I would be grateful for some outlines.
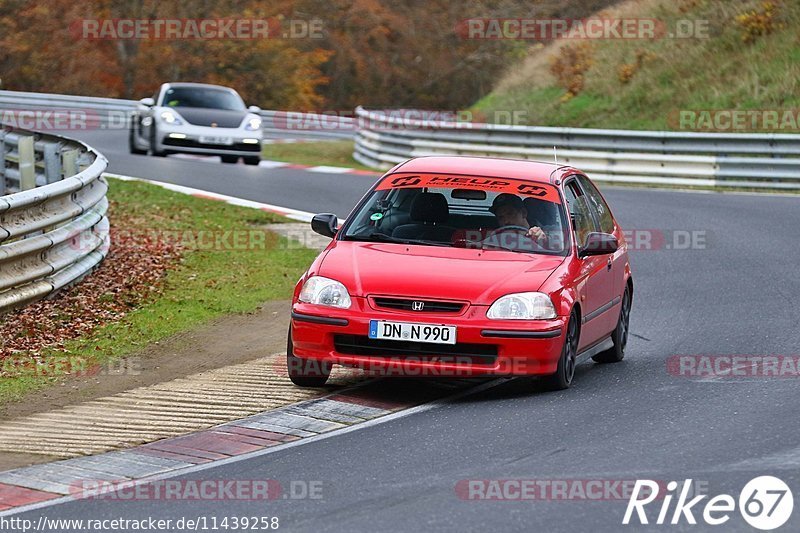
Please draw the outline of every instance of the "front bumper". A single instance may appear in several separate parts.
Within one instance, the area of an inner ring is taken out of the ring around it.
[[[296,302],[293,306],[291,324],[294,355],[298,357],[319,360],[341,365],[361,368],[380,375],[448,377],[546,375],[554,373],[561,354],[566,327],[567,317],[538,321],[490,320],[486,318],[487,306],[469,305],[466,310],[458,314],[440,313],[422,313],[379,310],[371,306],[367,299],[354,297],[350,309],[338,309]],[[457,326],[457,344],[453,346],[424,343],[407,343],[400,341],[379,341],[368,339],[369,321],[376,320]]]
[[[247,131],[240,128],[217,128],[189,125],[171,125],[159,124],[156,137],[156,147],[158,151],[202,154],[207,155],[233,155],[247,157],[260,155],[262,147],[262,131]],[[231,139],[231,144],[221,144],[201,142],[201,137],[223,137]]]

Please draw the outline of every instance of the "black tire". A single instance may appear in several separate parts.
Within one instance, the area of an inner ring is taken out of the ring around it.
[[[627,343],[629,331],[630,312],[632,300],[629,289],[630,288],[626,288],[622,300],[622,304],[617,325],[612,334],[613,347],[592,357],[596,363],[613,363],[623,361],[625,354],[625,350]]]
[[[544,389],[553,391],[566,389],[571,386],[574,378],[575,370],[577,363],[577,351],[580,333],[577,315],[573,312],[570,317],[568,324],[561,356],[559,359],[557,369],[555,373],[551,375],[543,377],[542,382]]]
[[[244,157],[244,163],[247,165],[251,165],[255,166],[259,165],[261,159],[258,155],[253,157]]]
[[[234,164],[238,162],[239,156],[225,155],[221,155],[221,159],[223,163],[225,163]]]
[[[157,134],[155,124],[151,125],[150,146],[150,151],[151,155],[158,157],[166,157],[166,152],[162,151],[157,151],[155,147],[156,147],[156,136]]]
[[[129,132],[129,153],[137,155],[143,155],[147,153],[147,151],[136,147],[134,140],[135,136],[135,125],[136,119],[132,117]]]
[[[321,361],[296,357],[293,353],[293,346],[290,327],[288,334],[287,343],[287,369],[290,380],[296,385],[303,387],[314,388],[323,387],[329,378],[331,370],[331,365]]]

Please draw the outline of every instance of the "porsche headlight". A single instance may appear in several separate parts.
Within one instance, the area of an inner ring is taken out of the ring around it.
[[[490,319],[512,319],[527,320],[550,319],[556,318],[557,315],[553,304],[549,296],[543,293],[537,292],[513,293],[502,297],[495,301],[489,309],[486,316]]]
[[[320,276],[311,276],[304,284],[299,297],[300,302],[343,308],[349,308],[351,304],[351,298],[346,288],[338,281]]]
[[[261,118],[255,117],[251,117],[253,118],[248,119],[245,125],[245,129],[249,131],[257,131],[261,129],[262,122]]]
[[[184,123],[179,116],[174,112],[170,110],[165,110],[160,113],[160,117],[162,121],[168,124],[175,125],[181,125]]]

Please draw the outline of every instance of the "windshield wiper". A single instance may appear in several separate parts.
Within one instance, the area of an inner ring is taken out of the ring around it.
[[[444,243],[436,241],[417,239],[408,239],[395,237],[381,233],[374,233],[367,236],[347,236],[346,239],[349,240],[368,242],[366,241],[405,244],[421,245],[430,246],[440,246],[449,247],[450,243]]]

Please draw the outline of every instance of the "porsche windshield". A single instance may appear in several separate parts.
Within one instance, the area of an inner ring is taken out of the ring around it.
[[[519,180],[493,180],[504,185],[480,189],[479,182],[460,182],[456,179],[443,186],[424,186],[438,184],[435,178],[414,176],[398,182],[398,177],[389,176],[381,182],[347,223],[342,238],[346,240],[371,241],[434,246],[444,246],[558,255],[564,255],[568,249],[569,239],[565,216],[558,191],[549,185]]]
[[[186,107],[216,109],[238,111],[243,111],[245,107],[244,103],[238,95],[228,90],[222,89],[203,87],[171,87],[165,92],[163,100],[163,105],[169,107]]]

